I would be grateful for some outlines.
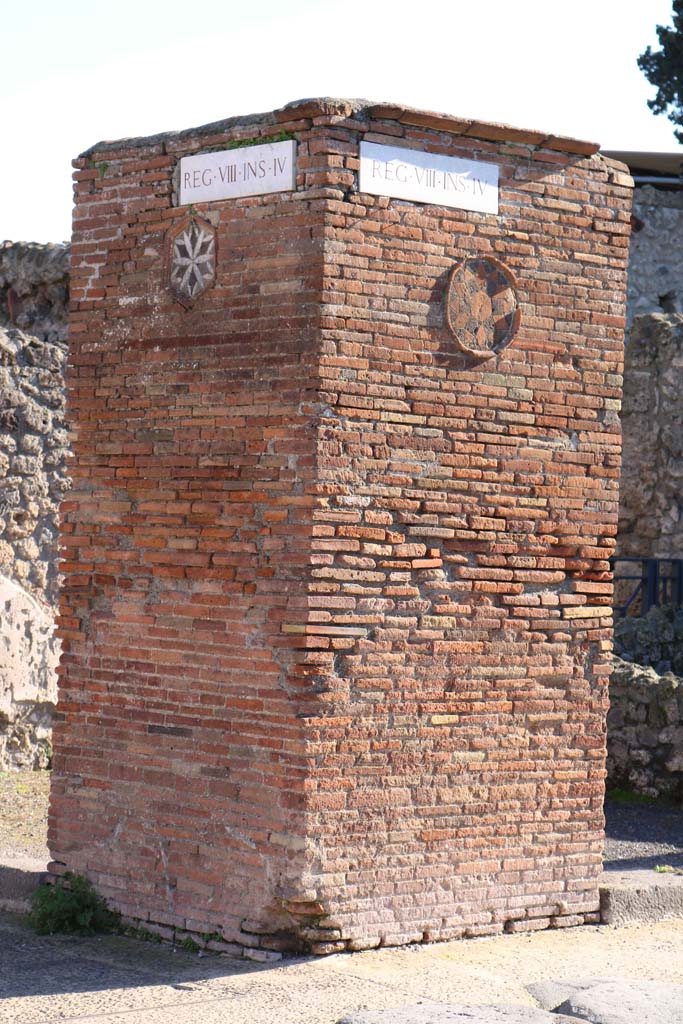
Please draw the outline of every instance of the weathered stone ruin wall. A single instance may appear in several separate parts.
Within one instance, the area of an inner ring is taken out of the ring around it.
[[[667,606],[651,609],[646,616],[620,618],[615,625],[614,668],[610,683],[610,711],[608,717],[608,783],[653,798],[661,797],[683,801],[683,608]]]
[[[683,558],[683,406],[680,399],[683,380],[683,315],[655,313],[636,317],[631,327],[625,354],[623,407],[622,412],[623,449],[617,553],[622,556]],[[624,656],[630,660],[616,659],[610,686],[611,711],[608,720],[608,769],[610,783],[647,795],[683,799],[683,706],[679,675],[683,675],[683,633],[680,619],[670,624],[659,610],[653,610],[647,617],[618,623],[617,635],[628,635]],[[680,232],[683,227],[683,193],[661,193],[650,188],[637,190],[636,214],[647,217],[647,228],[633,236],[629,274],[629,301],[631,308],[653,308],[653,280],[660,288],[676,266],[683,282],[683,249]],[[627,601],[635,584],[623,580],[617,587],[617,601]],[[658,204],[642,211],[642,193]],[[621,563],[617,571],[638,572],[640,568]]]
[[[620,395],[631,178],[585,143],[409,110],[341,101],[306,101],[275,112],[172,135],[97,146],[77,161],[69,391],[76,431],[73,498],[64,510],[65,580],[59,625],[64,648],[50,822],[53,871],[82,871],[122,912],[164,932],[219,933],[226,949],[264,958],[292,948],[319,952],[595,921],[601,863],[611,584],[608,560],[616,534]],[[499,214],[385,198],[358,190],[359,144],[362,139],[500,165]],[[292,191],[177,208],[172,198],[179,157],[286,132],[298,141],[298,175]],[[487,335],[498,280],[495,259],[504,260],[515,279],[522,325],[511,344],[486,361],[460,352],[452,330],[473,292],[472,333]],[[172,242],[198,219],[216,234],[216,282],[187,309],[175,301],[168,272]],[[484,255],[491,270],[482,292],[465,273],[443,309],[454,268]]]
[[[66,343],[68,324],[69,272],[70,250],[69,244],[45,244],[5,241],[0,243],[0,325],[19,329],[44,341]]]
[[[615,658],[610,685],[610,710],[608,716],[608,755],[607,764],[609,784],[653,798],[663,798],[683,802],[683,678],[670,672],[661,675],[654,669]]]
[[[633,213],[635,218],[630,250],[627,315],[629,326],[636,316],[655,312],[683,313],[683,190],[664,189],[646,185],[634,189]]]
[[[623,404],[622,408],[623,454],[620,494],[618,553],[625,556],[648,557],[683,557],[683,403],[681,399],[683,384],[683,315],[654,314],[636,318],[632,327],[625,355]]]
[[[683,679],[669,672],[661,676],[651,668],[632,664],[615,657],[609,688],[610,711],[607,720],[607,770],[609,783],[646,797],[659,798],[683,802]]]
[[[36,767],[48,763],[50,753],[51,718],[56,698],[56,668],[59,646],[53,632],[58,592],[58,506],[68,486],[68,439],[64,419],[64,373],[66,354],[69,247],[5,242],[0,248],[0,612],[0,768]]]

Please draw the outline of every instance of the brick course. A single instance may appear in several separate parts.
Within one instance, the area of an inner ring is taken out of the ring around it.
[[[69,399],[75,437],[74,491],[63,507],[66,581],[59,632],[64,646],[50,822],[53,871],[80,870],[125,914],[163,932],[212,933],[210,944],[263,959],[290,948],[321,952],[594,921],[601,856],[607,689],[611,632],[609,557],[616,529],[620,440],[618,428],[631,179],[589,144],[394,107],[313,99],[275,112],[149,139],[100,144],[76,161]],[[216,231],[217,280],[188,310],[175,301],[166,279],[168,241],[189,210],[173,206],[173,172],[179,157],[245,137],[265,140],[285,130],[298,139],[297,191],[196,206]],[[359,194],[356,185],[361,139],[498,163],[501,171],[499,216]],[[454,264],[487,256],[504,263],[515,281],[521,316],[517,332],[505,349],[483,361],[461,351],[448,329],[443,299]]]

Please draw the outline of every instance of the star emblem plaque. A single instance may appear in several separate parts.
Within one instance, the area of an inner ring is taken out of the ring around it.
[[[213,226],[201,218],[192,215],[173,229],[170,236],[168,255],[169,266],[168,279],[170,289],[178,302],[188,308],[215,282],[216,270],[216,234]]]

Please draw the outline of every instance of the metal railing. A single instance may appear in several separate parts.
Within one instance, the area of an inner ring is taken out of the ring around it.
[[[664,605],[683,605],[683,559],[624,557],[614,557],[611,560],[614,577],[614,614],[621,617],[628,615],[645,615],[653,607]]]

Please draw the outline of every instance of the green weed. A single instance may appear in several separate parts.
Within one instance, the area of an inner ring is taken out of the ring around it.
[[[618,787],[614,787],[606,790],[606,798],[617,803],[628,805],[649,805],[661,803],[663,801],[630,790]]]
[[[89,880],[79,875],[69,872],[52,884],[39,887],[33,894],[28,921],[38,934],[64,933],[68,934],[89,935],[117,930],[120,918],[118,914],[110,910],[104,900],[95,890]]]

